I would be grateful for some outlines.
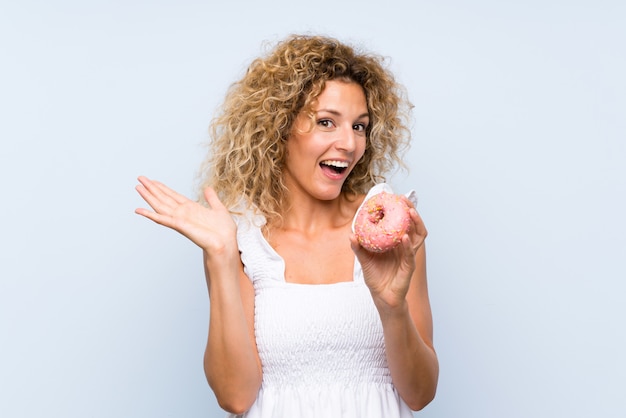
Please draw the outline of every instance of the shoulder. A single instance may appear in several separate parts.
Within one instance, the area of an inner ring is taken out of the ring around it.
[[[265,217],[258,208],[250,203],[243,197],[238,201],[239,202],[228,209],[238,228],[242,228],[248,230],[252,228],[260,228],[265,225],[266,221]]]

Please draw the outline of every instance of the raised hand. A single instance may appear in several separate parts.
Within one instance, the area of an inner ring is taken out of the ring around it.
[[[210,256],[215,255],[223,255],[238,256],[238,252],[236,240],[236,226],[232,218],[217,196],[213,189],[207,188],[204,192],[208,208],[178,193],[159,182],[140,176],[137,180],[141,183],[135,187],[137,191],[153,210],[138,208],[135,212],[159,224],[172,229],[184,235],[201,248]]]
[[[421,218],[410,201],[405,198],[410,208],[411,225],[407,233],[403,236],[400,244],[393,249],[383,253],[375,253],[365,250],[358,242],[353,233],[350,239],[352,248],[361,265],[366,285],[368,286],[376,303],[380,303],[392,308],[403,303],[407,294],[411,280],[416,268],[416,255],[422,246],[427,235],[427,231]]]

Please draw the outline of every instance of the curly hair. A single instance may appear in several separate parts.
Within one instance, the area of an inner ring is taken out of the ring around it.
[[[249,207],[256,207],[266,218],[268,222],[280,220],[287,193],[282,174],[286,156],[286,143],[299,112],[306,112],[313,118],[313,106],[329,80],[339,80],[358,83],[364,89],[370,120],[366,133],[367,141],[365,153],[343,184],[342,193],[347,196],[363,194],[374,184],[385,180],[385,174],[398,167],[406,168],[401,158],[410,141],[410,131],[407,125],[411,108],[404,91],[384,65],[385,59],[373,54],[357,52],[354,48],[329,37],[293,35],[277,44],[267,56],[255,59],[250,65],[244,77],[230,86],[223,104],[210,126],[209,154],[200,171],[200,191],[209,186],[213,187],[228,208],[241,203],[242,197]]]

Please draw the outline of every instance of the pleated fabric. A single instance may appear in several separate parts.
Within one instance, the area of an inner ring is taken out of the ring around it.
[[[255,335],[263,372],[262,386],[253,406],[243,415],[228,414],[228,417],[267,418],[380,418],[413,418],[412,412],[399,396],[392,383],[386,359],[382,326],[368,289],[364,282],[359,262],[355,260],[353,281],[324,285],[293,284],[284,281],[284,261],[267,242],[260,231],[265,219],[260,215],[253,216],[249,213],[235,217],[238,227],[238,241],[245,272],[253,283],[255,291]]]

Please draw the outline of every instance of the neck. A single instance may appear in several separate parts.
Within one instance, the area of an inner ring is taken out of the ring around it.
[[[340,228],[351,222],[359,203],[358,199],[350,198],[340,193],[338,197],[332,200],[319,200],[309,196],[302,198],[296,198],[292,195],[286,205],[283,214],[282,224],[277,228],[284,230],[297,230],[309,234],[313,234],[322,233],[330,229]]]

